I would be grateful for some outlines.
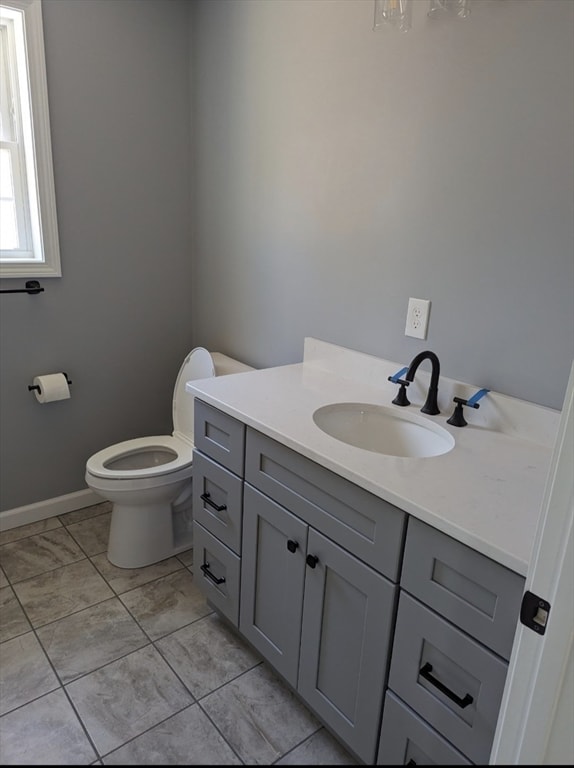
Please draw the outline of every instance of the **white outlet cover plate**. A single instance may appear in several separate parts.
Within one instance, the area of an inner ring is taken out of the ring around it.
[[[409,298],[405,331],[405,335],[416,338],[422,339],[426,339],[427,333],[431,302],[429,300],[414,298]]]

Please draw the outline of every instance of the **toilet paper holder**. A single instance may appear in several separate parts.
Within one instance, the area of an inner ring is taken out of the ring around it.
[[[41,390],[40,386],[36,384],[37,385],[28,385],[28,390],[31,391],[37,390],[39,393]],[[66,379],[68,385],[72,385],[72,381],[69,378],[66,372],[62,372]]]

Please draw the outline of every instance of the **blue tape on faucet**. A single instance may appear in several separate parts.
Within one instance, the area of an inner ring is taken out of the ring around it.
[[[477,404],[476,403],[491,390],[484,388],[477,392],[467,401],[467,405],[473,407]]]
[[[396,373],[390,377],[389,376],[390,381],[396,383],[398,379],[399,379],[408,371],[408,367],[405,367],[401,369]]]

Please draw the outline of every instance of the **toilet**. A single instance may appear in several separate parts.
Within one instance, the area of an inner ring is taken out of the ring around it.
[[[158,562],[192,547],[192,454],[194,445],[193,432],[193,396],[184,389],[187,381],[252,370],[249,366],[219,353],[209,353],[204,347],[197,347],[188,354],[181,367],[175,384],[173,400],[173,434],[136,438],[115,444],[92,455],[87,461],[85,479],[88,486],[105,499],[113,502],[107,555],[110,562],[119,568],[139,568]]]

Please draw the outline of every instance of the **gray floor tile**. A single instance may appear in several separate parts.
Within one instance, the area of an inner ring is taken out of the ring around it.
[[[112,503],[109,501],[105,501],[98,504],[71,511],[58,516],[58,518],[63,525],[69,525],[112,511]]]
[[[84,559],[85,555],[74,540],[63,527],[59,528],[0,546],[0,562],[6,574],[12,583],[44,573],[69,563]]]
[[[0,588],[0,643],[26,633],[31,630],[31,626],[18,601],[14,592],[10,586]]]
[[[113,750],[191,704],[193,699],[157,651],[150,645],[69,684],[66,689],[101,756]]]
[[[104,758],[104,765],[235,765],[242,764],[211,722],[196,703],[160,724]]]
[[[177,557],[185,566],[189,567],[193,567],[193,548],[188,549],[182,552],[178,553]]]
[[[271,671],[266,664],[262,664],[204,698],[200,704],[229,743],[245,763],[263,765],[272,763],[299,744],[320,728],[320,724],[297,698]]]
[[[151,639],[155,640],[211,613],[212,609],[208,605],[204,596],[193,582],[193,578],[189,571],[185,568],[123,594],[119,597]]]
[[[157,648],[181,678],[194,696],[198,699],[260,663],[260,659],[235,632],[230,629],[216,614],[212,614],[156,642]]]
[[[62,526],[57,517],[52,517],[0,532],[0,545],[15,541],[50,530],[60,527]]]
[[[86,735],[63,690],[59,689],[3,716],[0,720],[0,755],[2,765],[87,765],[93,763],[97,756]]]
[[[108,512],[67,526],[67,530],[81,547],[88,556],[96,555],[103,552],[107,552],[108,547],[109,533],[111,518],[111,512]]]
[[[36,627],[51,622],[115,596],[113,592],[90,561],[86,559],[15,584],[14,589],[32,623]]]
[[[357,765],[351,757],[235,631],[208,606],[193,581],[193,549],[142,569],[119,569],[107,561],[106,549],[111,503],[103,503],[11,531],[0,546],[0,599],[0,764],[182,765],[207,764]]]
[[[275,765],[361,765],[339,743],[325,728],[321,728],[304,742],[275,763]]]
[[[114,566],[109,561],[105,553],[90,557],[93,563],[116,593],[120,594],[183,568],[183,564],[174,556],[158,563],[141,568],[125,569]]]
[[[94,670],[146,645],[149,641],[117,597],[104,602],[39,628],[36,633],[61,679],[65,683]]]
[[[33,700],[59,687],[59,683],[34,633],[30,632],[5,642],[0,647],[0,651],[2,662],[0,666],[0,715],[4,714]]]

